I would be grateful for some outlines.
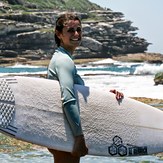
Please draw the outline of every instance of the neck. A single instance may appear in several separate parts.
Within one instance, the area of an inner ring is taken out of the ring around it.
[[[72,47],[68,47],[61,44],[62,47],[66,50],[67,50],[72,56],[75,50],[76,49]]]

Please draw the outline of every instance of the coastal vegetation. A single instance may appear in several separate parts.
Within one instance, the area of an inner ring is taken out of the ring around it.
[[[156,85],[161,84],[163,84],[163,72],[162,72],[155,74],[155,76],[154,80]]]
[[[87,20],[100,20],[98,21],[106,20],[106,18],[104,17],[96,17],[97,14],[89,12],[89,10],[104,10],[103,8],[98,5],[94,3],[92,3],[88,0],[44,0],[46,1],[42,0],[3,0],[1,1],[7,4],[7,7],[4,7],[6,8],[0,10],[0,14],[5,13],[5,11],[10,10],[23,10],[23,13],[21,14],[28,14],[33,12],[37,12],[40,10],[63,10],[87,13],[89,18]],[[85,19],[83,19],[82,22],[86,20]],[[106,10],[110,10],[109,8]]]
[[[58,9],[69,10],[73,10],[81,12],[87,12],[89,8],[90,9],[92,10],[95,9],[99,10],[98,9],[102,10],[103,8],[96,4],[89,2],[91,1],[85,0],[2,0],[3,2],[8,3],[11,7],[12,10],[20,10],[37,9]]]

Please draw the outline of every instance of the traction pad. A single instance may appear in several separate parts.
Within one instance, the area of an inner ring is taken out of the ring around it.
[[[15,102],[14,95],[10,87],[6,81],[5,79],[0,79],[0,127],[5,128],[7,128],[10,123],[12,120],[15,110]]]

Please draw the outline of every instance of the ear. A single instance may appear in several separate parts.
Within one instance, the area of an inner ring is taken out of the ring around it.
[[[55,32],[55,33],[60,40],[61,38],[60,33],[57,29]]]

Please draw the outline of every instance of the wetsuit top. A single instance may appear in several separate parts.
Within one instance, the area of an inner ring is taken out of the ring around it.
[[[84,82],[78,74],[76,68],[74,64],[72,55],[66,50],[64,48],[60,46],[56,51],[53,56],[50,62],[47,73],[47,77],[48,79],[59,80],[60,85],[61,89],[62,98],[63,104],[63,109],[68,120],[72,129],[74,136],[78,136],[83,134],[81,126],[79,109],[78,106],[75,95],[74,88],[74,84],[77,84],[84,85]]]

